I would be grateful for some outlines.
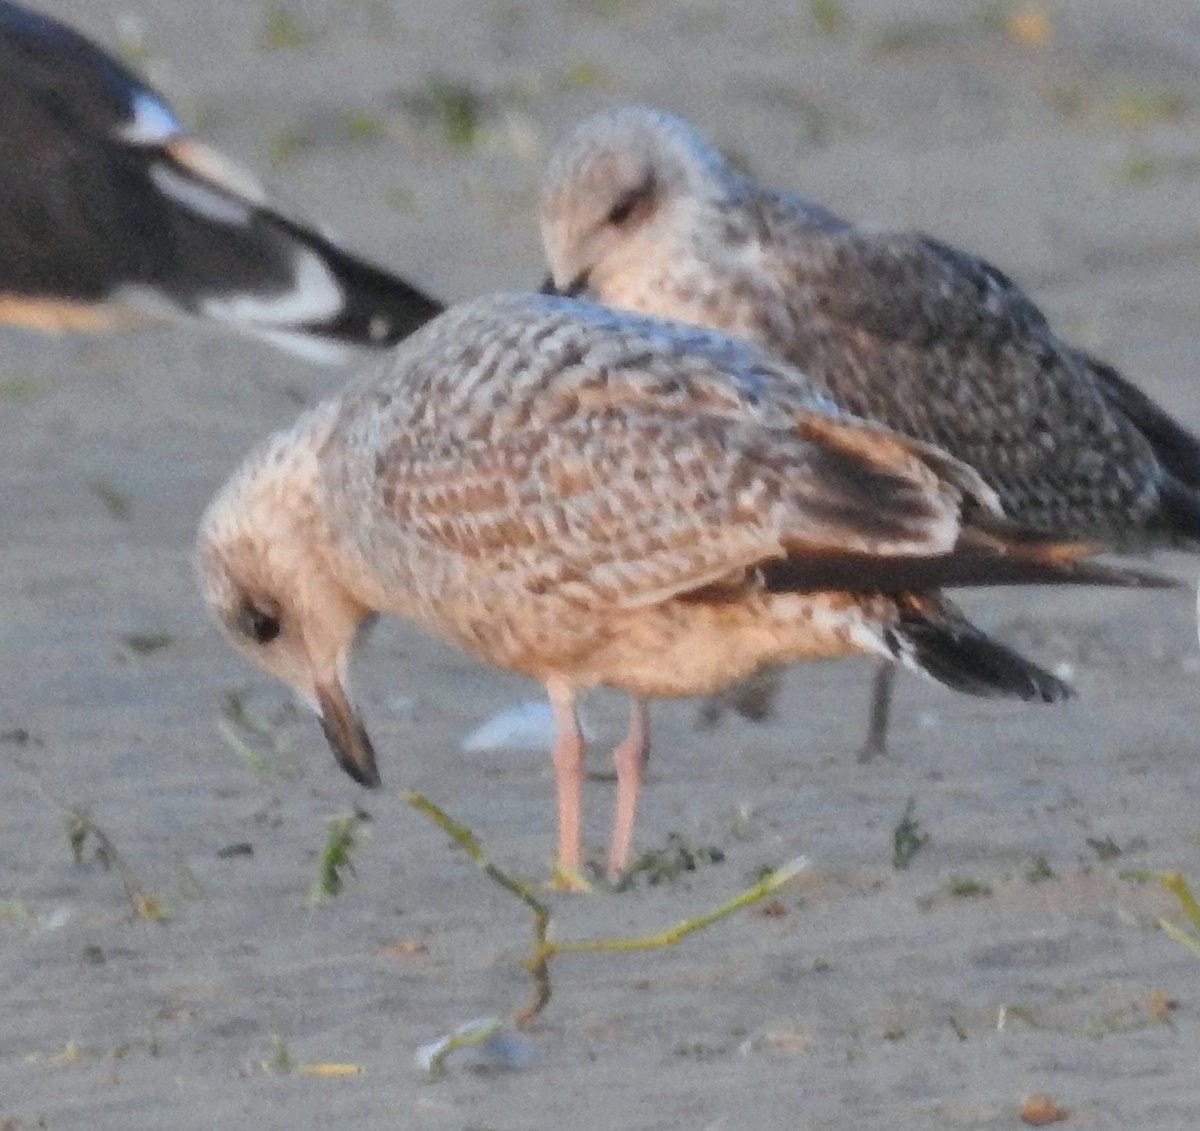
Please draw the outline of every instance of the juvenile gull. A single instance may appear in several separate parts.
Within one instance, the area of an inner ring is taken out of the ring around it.
[[[486,298],[450,310],[400,346],[388,371],[365,378],[310,411],[255,452],[214,499],[201,523],[198,569],[205,598],[238,648],[298,690],[318,713],[338,763],[365,786],[379,784],[373,749],[345,690],[351,650],[359,626],[377,611],[398,613],[491,664],[533,677],[545,686],[554,710],[559,860],[571,874],[579,868],[583,741],[573,707],[578,691],[601,684],[634,695],[634,727],[615,753],[617,800],[608,867],[614,875],[626,869],[645,753],[642,702],[646,697],[708,694],[769,664],[863,653],[894,659],[963,692],[1051,702],[1070,694],[1061,681],[980,633],[937,591],[941,585],[1056,582],[1139,584],[1144,578],[1078,560],[1090,547],[1031,535],[999,516],[996,497],[968,468],[936,449],[836,411],[801,372],[720,334],[620,313],[570,299],[528,295]]]
[[[278,211],[254,180],[210,148],[187,135],[167,103],[117,60],[65,25],[17,4],[0,1],[0,307],[0,320],[46,329],[101,329],[151,315],[192,317],[219,322],[320,360],[337,359],[352,345],[390,346],[440,311],[440,305],[404,281],[343,250],[335,242]]]
[[[1068,346],[1050,329],[1044,316],[1011,280],[985,261],[919,233],[867,231],[799,198],[762,188],[732,167],[684,122],[659,110],[633,107],[591,118],[567,138],[549,162],[541,198],[541,228],[555,288],[614,306],[712,327],[754,341],[805,371],[840,407],[942,448],[971,466],[997,494],[1007,515],[1022,524],[1068,539],[1093,539],[1125,549],[1200,546],[1200,442],[1108,365]],[[883,748],[892,665],[880,672],[865,757]]]

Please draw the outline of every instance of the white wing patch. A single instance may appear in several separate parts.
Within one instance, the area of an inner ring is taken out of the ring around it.
[[[130,144],[151,146],[164,144],[182,132],[182,125],[167,105],[147,91],[139,91],[134,94],[132,101],[133,116],[117,131],[118,138]]]
[[[344,344],[315,337],[302,328],[305,323],[330,319],[340,312],[344,304],[344,292],[317,254],[304,250],[295,256],[292,286],[278,294],[235,292],[209,295],[197,304],[201,316],[228,323],[302,357],[323,364],[340,363],[350,355]]]
[[[208,296],[200,306],[206,316],[242,325],[252,329],[279,329],[334,317],[344,306],[344,295],[341,287],[320,258],[312,252],[304,250],[295,255],[293,280],[290,288],[277,294],[227,292]]]
[[[209,188],[201,182],[185,176],[163,162],[157,162],[151,167],[150,175],[155,185],[164,193],[191,210],[217,223],[230,226],[247,227],[254,211],[251,205]]]

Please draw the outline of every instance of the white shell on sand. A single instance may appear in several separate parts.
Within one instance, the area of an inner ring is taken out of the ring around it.
[[[463,738],[459,749],[465,753],[494,752],[547,752],[553,748],[556,737],[555,725],[551,706],[547,699],[538,699],[521,702],[497,711]],[[597,737],[581,714],[580,723],[585,740],[592,741]]]

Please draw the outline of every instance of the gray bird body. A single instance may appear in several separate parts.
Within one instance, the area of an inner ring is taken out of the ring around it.
[[[808,374],[841,408],[943,448],[977,471],[1016,521],[1068,537],[1092,537],[1129,548],[1200,544],[1200,443],[1111,369],[1062,342],[1030,299],[1004,274],[984,261],[919,233],[867,231],[795,197],[760,188],[731,167],[684,123],[658,111],[632,108],[588,121],[570,136],[550,163],[543,192],[542,227],[556,285],[615,306],[722,329],[771,350]],[[609,217],[615,200],[630,212],[616,224]]]
[[[1200,550],[1200,442],[1111,367],[1063,343],[1031,300],[1003,273],[985,261],[919,233],[868,231],[798,197],[762,188],[731,166],[685,122],[658,110],[633,107],[587,120],[570,135],[550,160],[542,190],[541,225],[554,288],[626,309],[713,327],[760,345],[805,372],[840,408],[942,448],[974,469],[996,493],[1007,516],[1022,524],[1064,538],[1090,538],[1125,551],[1170,547]],[[883,668],[877,678],[864,759],[883,751],[886,736],[892,669]],[[745,695],[736,687],[726,698],[748,717],[761,717],[773,686],[763,682]],[[719,717],[723,701],[710,701],[701,719],[706,725]]]

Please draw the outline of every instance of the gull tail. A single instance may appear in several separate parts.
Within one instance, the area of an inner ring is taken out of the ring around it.
[[[0,0],[0,69],[5,87],[0,102],[0,136],[6,143],[0,189],[0,319],[44,330],[115,328],[142,315],[188,316],[219,322],[321,361],[341,358],[355,345],[390,346],[439,313],[443,305],[417,288],[339,247],[336,242],[277,210],[254,179],[207,146],[188,137],[168,103],[122,63],[72,28],[36,11]]]
[[[1075,693],[1069,685],[1007,646],[992,639],[968,621],[954,605],[940,596],[921,595],[901,597],[897,603],[898,619],[885,629],[885,640],[895,660],[938,681],[956,691],[976,696],[1013,698],[1029,702],[1057,703],[1072,698]]]

